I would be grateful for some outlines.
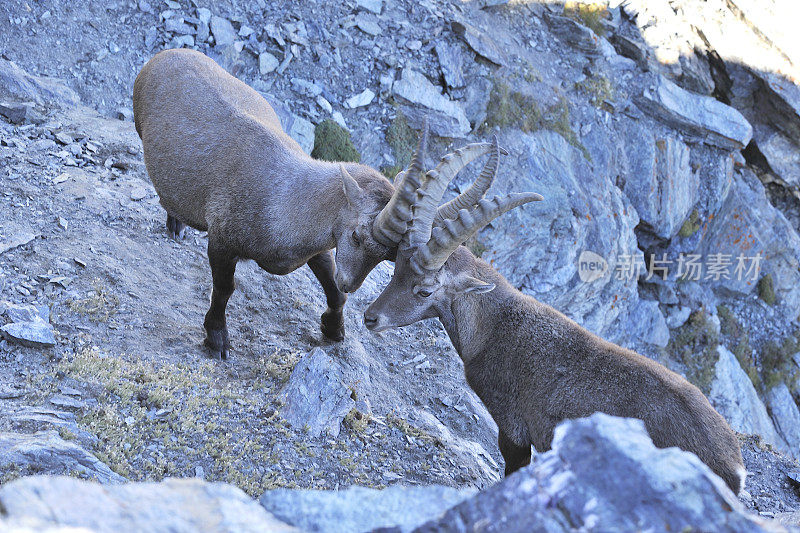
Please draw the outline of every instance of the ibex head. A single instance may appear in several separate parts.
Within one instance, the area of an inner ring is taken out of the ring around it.
[[[379,331],[392,327],[407,325],[426,318],[446,317],[454,299],[465,293],[488,292],[494,288],[494,284],[475,277],[470,265],[472,261],[460,261],[458,257],[451,257],[460,245],[495,218],[516,207],[529,202],[543,200],[541,195],[533,193],[520,193],[489,199],[482,198],[496,176],[501,151],[494,137],[492,144],[484,143],[472,144],[444,157],[436,168],[423,175],[422,167],[412,165],[404,177],[405,181],[418,183],[409,212],[414,215],[402,234],[398,249],[393,277],[381,294],[365,312],[365,324],[370,330]],[[460,169],[477,157],[488,152],[492,154],[476,181],[463,193],[443,206],[438,205],[448,184]]]

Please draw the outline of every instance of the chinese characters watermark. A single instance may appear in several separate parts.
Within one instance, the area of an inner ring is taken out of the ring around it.
[[[680,253],[677,258],[672,259],[663,254],[661,256],[651,255],[645,272],[641,272],[644,266],[638,259],[637,255],[620,255],[614,273],[616,280],[632,280],[644,275],[644,280],[658,279],[666,280],[673,271],[676,279],[691,281],[719,281],[723,280],[752,281],[758,280],[761,264],[763,258],[760,253],[752,256],[717,253],[704,257],[699,254],[688,254]]]

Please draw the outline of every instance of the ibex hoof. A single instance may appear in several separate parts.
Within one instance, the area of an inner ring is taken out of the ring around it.
[[[321,328],[322,332],[325,337],[334,341],[342,341],[345,336],[343,315],[341,311],[335,311],[328,309],[323,314],[321,318]]]
[[[176,218],[168,214],[166,225],[168,233],[171,238],[175,240],[180,240],[184,239],[185,235],[186,226],[180,221]]]
[[[228,332],[224,329],[219,329],[215,330],[207,330],[207,336],[204,342],[205,346],[210,349],[213,357],[218,357],[223,360],[227,359],[230,347],[228,339]]]

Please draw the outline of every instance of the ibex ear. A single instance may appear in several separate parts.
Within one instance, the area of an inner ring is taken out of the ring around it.
[[[469,275],[462,275],[457,278],[454,289],[459,293],[474,293],[478,294],[490,292],[495,288],[495,284],[489,283]]]
[[[342,180],[343,190],[349,206],[359,205],[362,198],[363,191],[359,186],[355,179],[349,174],[343,165],[340,165],[340,173]]]

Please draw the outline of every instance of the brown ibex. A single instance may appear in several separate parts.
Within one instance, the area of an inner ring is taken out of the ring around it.
[[[506,463],[506,476],[531,462],[531,444],[540,452],[550,449],[555,426],[563,420],[584,417],[596,412],[642,419],[656,447],[678,447],[697,455],[737,493],[743,488],[745,472],[737,437],[697,387],[663,366],[643,356],[601,339],[554,309],[516,290],[493,268],[460,245],[496,217],[515,207],[542,197],[533,193],[513,194],[506,198],[482,199],[494,176],[483,172],[471,188],[456,199],[437,209],[449,176],[435,170],[427,173],[412,208],[413,220],[398,249],[393,277],[386,288],[364,313],[365,325],[374,332],[438,316],[463,361],[467,382],[480,397],[499,427],[498,445]],[[496,170],[499,153],[496,148],[491,157],[492,170]]]
[[[324,289],[328,307],[320,320],[324,336],[339,341],[344,335],[342,309],[348,292],[356,290],[370,271],[383,259],[391,259],[411,216],[410,207],[418,182],[413,181],[422,165],[418,152],[407,169],[395,178],[396,188],[377,171],[365,165],[324,162],[309,157],[282,129],[276,113],[260,94],[229,74],[208,57],[192,50],[179,49],[159,52],[143,68],[134,82],[133,104],[136,129],[142,140],[146,169],[167,213],[167,228],[172,237],[181,238],[185,224],[208,233],[208,255],[213,281],[211,304],[205,317],[206,345],[225,359],[230,345],[224,310],[234,289],[234,270],[239,259],[253,259],[267,272],[284,275],[307,263]],[[477,143],[457,152],[464,164],[490,151],[489,143]],[[335,261],[330,250],[336,248]]]

